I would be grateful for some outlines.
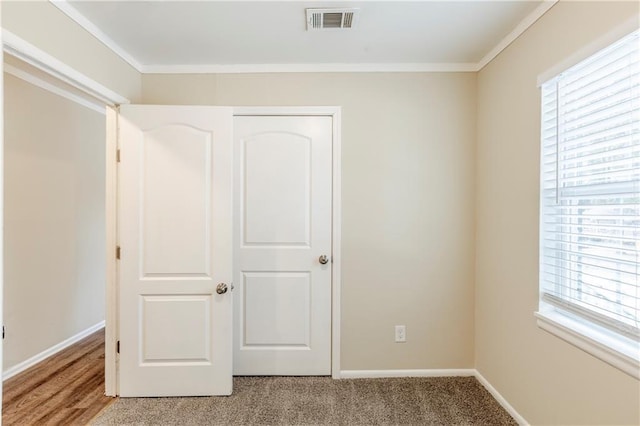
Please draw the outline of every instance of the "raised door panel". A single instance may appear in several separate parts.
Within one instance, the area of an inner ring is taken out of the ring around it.
[[[172,295],[170,296],[141,296],[141,320],[140,327],[142,335],[141,365],[148,366],[159,363],[171,363],[175,364],[200,362],[211,364],[211,295]]]
[[[241,337],[243,349],[271,347],[301,349],[309,349],[310,341],[311,301],[311,278],[309,273],[299,272],[245,272],[243,283],[243,292]]]
[[[141,257],[143,261],[143,278],[209,276],[211,271],[211,201],[212,133],[188,126],[172,124],[144,132],[142,148],[140,181],[142,218]]]
[[[310,203],[311,191],[311,140],[306,136],[281,132],[270,132],[253,135],[242,141],[242,155],[243,159],[242,170],[243,206],[242,237],[243,245],[248,247],[263,246],[280,247],[285,246],[310,246],[310,235],[311,207]]]

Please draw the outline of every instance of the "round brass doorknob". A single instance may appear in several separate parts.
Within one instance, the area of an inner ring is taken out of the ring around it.
[[[321,255],[319,258],[319,263],[325,265],[323,264],[327,264],[329,262],[329,258],[325,255]]]
[[[216,292],[219,294],[223,294],[227,292],[228,290],[228,286],[224,283],[219,283],[216,288]]]

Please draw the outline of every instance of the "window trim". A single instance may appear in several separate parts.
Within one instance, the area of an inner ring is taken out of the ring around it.
[[[637,30],[639,21],[637,16],[633,16],[613,28],[609,31],[576,51],[539,74],[537,77],[537,87],[540,88],[545,83],[575,65],[614,43],[624,37]]]
[[[591,322],[569,311],[562,310],[552,304],[545,302],[542,294],[538,295],[538,310],[533,313],[538,327],[629,375],[640,380],[640,342],[629,338],[600,325],[596,322]],[[549,68],[538,76],[537,83],[539,89],[546,82],[555,78],[563,72],[639,29],[637,16],[622,23],[596,40],[583,47],[562,61]],[[539,213],[539,221],[544,221],[542,209]],[[540,246],[540,257],[544,255]],[[540,289],[540,279],[538,279],[538,289]],[[539,232],[542,228],[542,222],[540,224]]]
[[[605,329],[591,323],[587,326],[585,322],[571,316],[571,315],[551,307],[547,309],[541,309],[533,314],[537,319],[537,326],[546,331],[633,377],[640,380],[640,359],[638,355],[640,351],[640,344],[629,339],[619,338]]]

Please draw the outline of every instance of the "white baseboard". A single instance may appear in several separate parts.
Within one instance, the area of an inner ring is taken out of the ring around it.
[[[475,376],[476,378],[498,402],[514,419],[519,425],[524,426],[528,426],[529,424],[507,401],[477,370],[475,370]]]
[[[381,378],[404,377],[430,377],[475,376],[477,372],[473,369],[409,369],[403,370],[397,369],[399,370],[344,370],[340,371],[340,378],[344,379],[351,378]]]
[[[28,359],[8,369],[2,373],[2,380],[4,381],[22,372],[38,363],[55,354],[95,332],[105,327],[105,321],[101,321],[100,323],[96,324],[65,340]]]

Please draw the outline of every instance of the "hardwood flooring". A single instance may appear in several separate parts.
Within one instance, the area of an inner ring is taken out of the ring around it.
[[[104,408],[116,399],[104,396],[104,329],[91,335],[20,374],[8,379],[3,385],[2,425],[85,425]]]

